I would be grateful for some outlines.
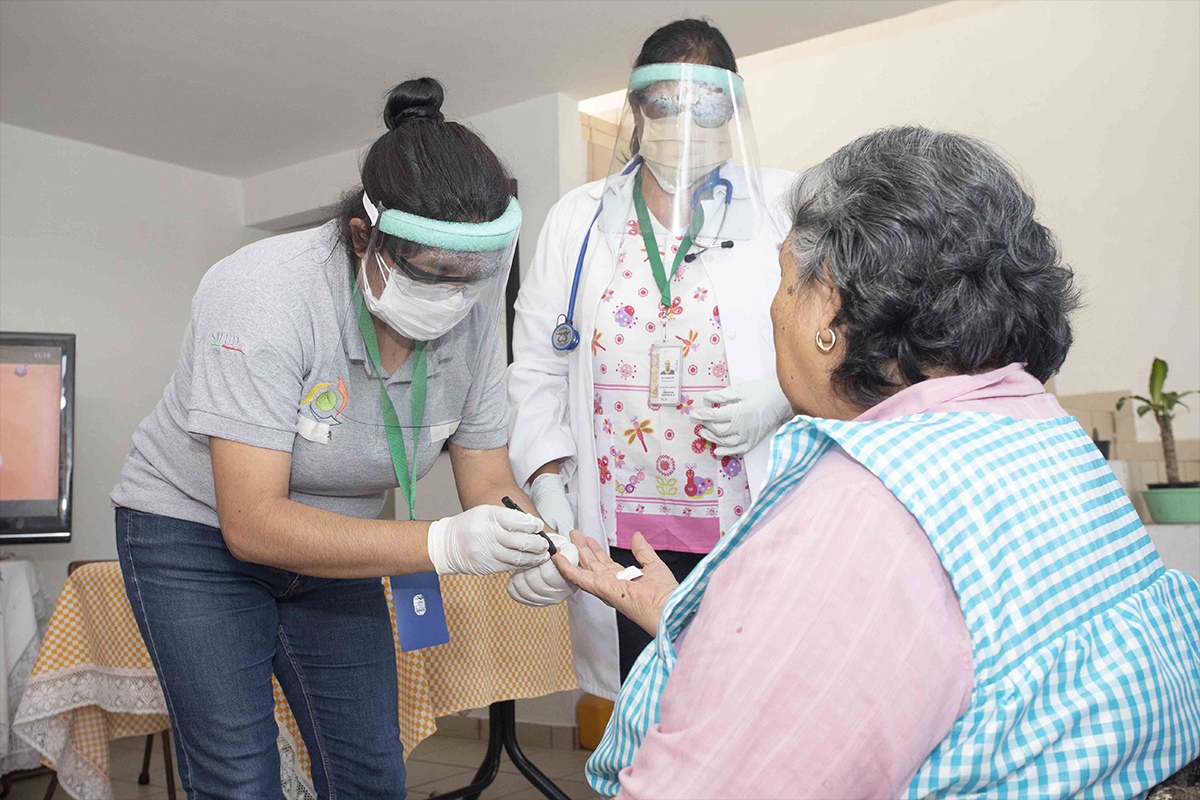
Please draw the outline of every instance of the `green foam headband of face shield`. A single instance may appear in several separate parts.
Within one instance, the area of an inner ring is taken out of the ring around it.
[[[452,222],[432,219],[392,209],[384,209],[381,214],[364,191],[363,203],[373,226],[377,225],[384,233],[431,247],[455,251],[480,252],[500,250],[510,245],[519,231],[522,219],[522,213],[516,198],[512,197],[504,213],[495,220],[480,223]]]
[[[720,87],[732,86],[736,95],[740,100],[744,95],[744,81],[738,73],[709,65],[686,63],[661,63],[647,65],[637,68],[631,73],[628,90],[632,92],[638,92],[655,83],[666,81],[675,81],[684,80],[714,84]]]

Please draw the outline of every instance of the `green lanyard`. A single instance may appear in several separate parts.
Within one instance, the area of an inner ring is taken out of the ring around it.
[[[670,288],[670,279],[665,273],[663,263],[659,253],[650,218],[641,190],[642,169],[639,168],[634,179],[633,198],[640,229],[655,280],[661,294],[661,302],[664,307],[670,308],[672,303]],[[688,231],[683,238],[675,256],[670,277],[674,275],[676,270],[691,248],[693,243],[690,231],[697,230],[703,226],[704,217],[703,210],[697,206]]]
[[[418,437],[423,416],[426,396],[426,363],[425,342],[415,342],[411,396],[414,457],[411,465],[408,460],[403,433],[396,410],[387,390],[380,359],[377,339],[372,319],[361,296],[355,295],[359,327],[380,384],[381,407],[384,419],[386,437],[400,490],[408,506],[410,520],[415,520],[415,471],[418,448]]]

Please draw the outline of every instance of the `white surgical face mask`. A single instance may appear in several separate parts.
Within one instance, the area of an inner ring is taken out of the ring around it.
[[[375,297],[366,278],[366,261],[362,263],[363,275],[360,281],[364,298],[370,313],[401,334],[416,341],[431,341],[445,334],[466,316],[482,291],[481,284],[427,284],[414,281],[389,269],[379,254],[374,255],[383,276],[384,286],[379,298]]]
[[[690,130],[682,132],[678,117],[644,118],[639,135],[639,153],[663,190],[674,195],[679,188],[675,183],[681,177],[686,181],[685,188],[693,185],[732,156],[732,148],[728,123],[712,128],[704,128],[689,118],[686,124]]]

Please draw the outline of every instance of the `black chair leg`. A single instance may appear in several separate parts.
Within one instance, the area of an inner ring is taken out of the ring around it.
[[[154,735],[150,733],[146,739],[142,768],[137,780],[138,785],[148,785],[150,781],[149,768],[152,750]]]
[[[51,775],[50,781],[45,794],[43,800],[52,800],[58,786],[58,781],[57,774],[56,772]]]
[[[176,800],[176,793],[174,775],[170,729],[162,731],[161,737],[162,741],[165,772],[167,786],[168,800]]]

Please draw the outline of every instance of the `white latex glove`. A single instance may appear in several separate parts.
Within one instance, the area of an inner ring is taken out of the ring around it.
[[[776,430],[781,423],[793,416],[792,408],[775,378],[769,378],[738,383],[724,389],[704,394],[699,399],[699,407],[692,410],[691,417],[703,424],[699,436],[717,445],[713,452],[715,456],[743,455]],[[713,408],[718,403],[721,408]]]
[[[564,482],[558,473],[546,473],[537,477],[532,483],[529,495],[537,511],[547,526],[564,536],[576,528],[576,521],[567,496]]]
[[[545,539],[537,533],[545,527],[538,518],[520,511],[494,506],[483,505],[472,508],[455,516],[444,518],[431,523],[428,538],[428,554],[438,574],[458,574],[487,575],[534,567],[549,560],[548,545]]]
[[[507,591],[510,597],[518,602],[533,606],[544,606],[555,605],[566,600],[576,591],[576,587],[564,578],[551,560],[538,566],[515,572],[510,576],[507,586]],[[573,566],[579,566],[579,551],[568,537],[553,533],[548,534],[559,552],[570,561]]]

